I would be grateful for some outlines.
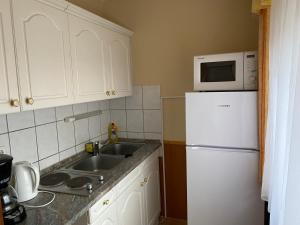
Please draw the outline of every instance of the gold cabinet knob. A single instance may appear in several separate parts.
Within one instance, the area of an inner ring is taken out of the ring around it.
[[[109,205],[109,200],[105,200],[103,203],[103,205]]]
[[[10,105],[14,107],[19,107],[20,105],[20,103],[18,99],[13,99],[10,101]]]
[[[148,177],[144,178],[144,183],[147,183],[148,181]]]
[[[110,96],[110,91],[106,91],[106,95],[109,96]]]
[[[144,187],[145,183],[146,182],[141,182],[140,185],[142,187]]]
[[[33,105],[34,101],[33,98],[29,97],[30,98],[26,98],[25,102],[26,100],[26,104]]]
[[[112,95],[116,95],[116,91],[114,89],[112,92]]]

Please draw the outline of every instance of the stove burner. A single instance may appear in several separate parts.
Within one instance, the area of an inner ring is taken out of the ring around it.
[[[41,185],[46,186],[58,186],[62,184],[66,181],[70,179],[70,175],[66,174],[68,173],[63,173],[61,172],[59,173],[55,173],[47,175],[41,178],[40,183]]]
[[[87,177],[77,177],[72,179],[71,179],[66,182],[66,184],[69,188],[74,189],[81,189],[85,187],[87,186],[85,185],[92,183],[92,179]]]

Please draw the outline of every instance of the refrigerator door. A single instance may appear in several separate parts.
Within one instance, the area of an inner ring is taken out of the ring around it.
[[[258,182],[258,166],[259,152],[247,150],[241,151],[233,149],[226,149],[187,147],[187,180],[188,202],[188,225],[264,225],[264,204],[260,197],[260,186]]]
[[[206,93],[186,93],[186,135],[187,145],[198,146],[212,146],[237,148],[258,149],[258,143],[257,96],[257,92],[208,92]]]

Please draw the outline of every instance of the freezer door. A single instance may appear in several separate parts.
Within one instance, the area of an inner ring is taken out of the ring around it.
[[[224,151],[220,149],[198,148],[187,148],[187,181],[188,203],[188,225],[263,225],[264,211],[264,204],[260,197],[260,186],[258,180],[258,165],[259,153],[254,151],[238,151],[233,149]]]
[[[237,148],[258,149],[258,143],[257,92],[218,92],[196,93],[186,93],[186,135],[187,145],[202,146],[212,146]]]

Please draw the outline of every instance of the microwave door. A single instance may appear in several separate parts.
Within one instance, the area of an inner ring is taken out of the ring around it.
[[[234,82],[237,80],[236,73],[236,61],[232,60],[232,61],[211,62],[204,62],[200,64],[200,77],[201,83],[216,82]]]
[[[194,86],[195,90],[242,90],[243,88],[243,53],[233,53],[231,54],[212,55],[196,58],[195,59],[195,65],[194,72],[195,70],[194,79]]]

